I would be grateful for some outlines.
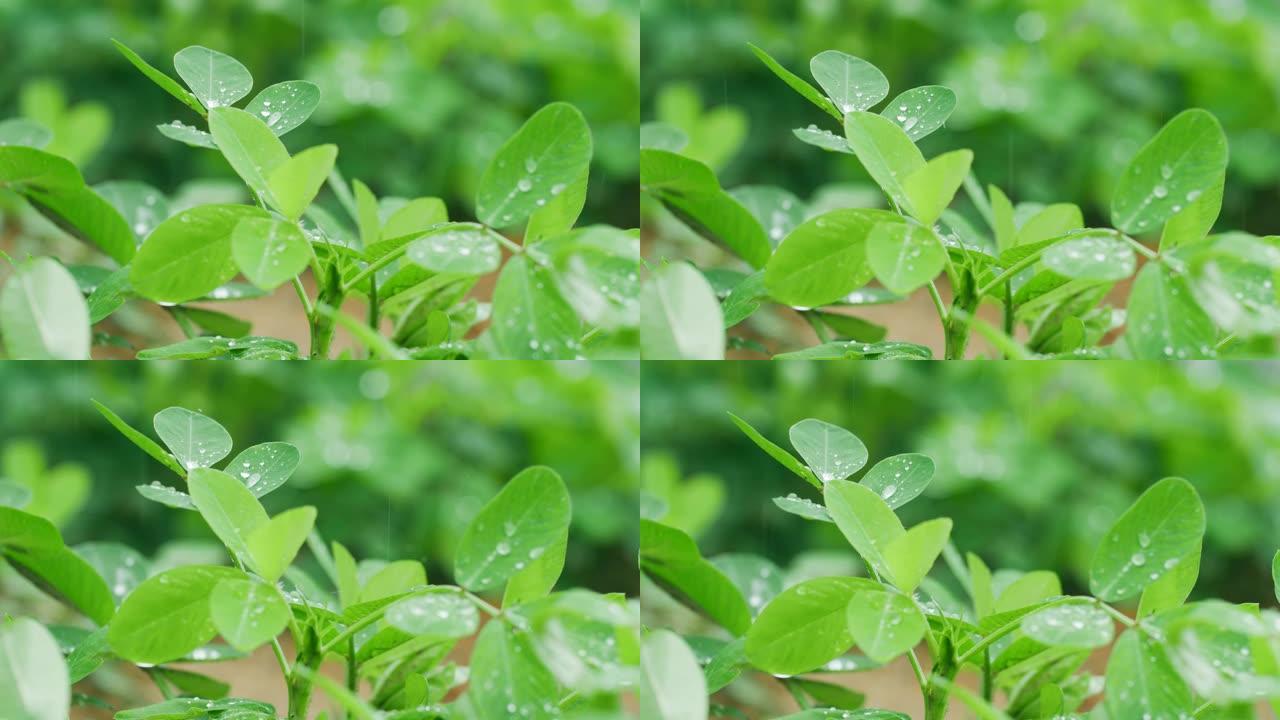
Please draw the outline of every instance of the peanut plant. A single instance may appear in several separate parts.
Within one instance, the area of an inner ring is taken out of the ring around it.
[[[748,334],[727,339],[730,345],[785,358],[930,358],[929,347],[891,340],[892,330],[858,317],[858,308],[900,302],[916,291],[928,293],[940,324],[945,359],[964,358],[975,330],[1003,357],[1179,359],[1273,355],[1280,326],[1280,295],[1275,281],[1280,265],[1280,236],[1260,237],[1241,232],[1213,232],[1220,211],[1228,157],[1227,140],[1216,118],[1205,110],[1191,109],[1172,118],[1132,159],[1116,184],[1109,214],[1113,227],[1086,227],[1080,207],[1070,203],[1013,203],[1008,192],[992,184],[984,190],[972,170],[973,152],[959,149],[926,159],[916,143],[943,127],[958,102],[954,91],[934,84],[907,90],[873,112],[889,94],[889,80],[870,62],[832,49],[814,56],[809,67],[821,91],[753,46],[758,58],[791,88],[834,120],[838,133],[813,125],[793,131],[797,139],[824,151],[852,155],[883,194],[889,209],[846,207],[811,213],[799,196],[781,187],[747,186],[726,191],[707,165],[679,153],[686,140],[679,128],[652,122],[642,129],[641,181],[644,191],[694,230],[735,256],[731,266],[700,271],[683,262],[657,263],[643,289],[645,358],[722,358],[727,334],[769,303],[800,314],[821,344],[780,352]],[[950,207],[962,187],[981,222]],[[989,322],[976,316],[983,303],[999,307],[1000,322]],[[1116,287],[1131,284],[1124,306],[1115,305]]]
[[[279,441],[252,445],[215,470],[233,449],[230,434],[213,419],[183,408],[171,407],[156,414],[154,428],[163,446],[98,404],[103,416],[132,442],[175,474],[176,486],[154,483],[137,487],[142,496],[182,512],[197,512],[225,548],[229,564],[184,564],[154,573],[145,555],[117,543],[90,543],[69,548],[49,520],[14,507],[0,507],[0,552],[9,566],[84,617],[82,624],[46,626],[30,618],[0,618],[0,715],[25,720],[66,720],[71,704],[111,708],[107,700],[70,689],[108,662],[135,664],[166,699],[143,707],[116,709],[117,720],[258,720],[315,718],[313,698],[323,692],[341,709],[318,717],[398,720],[614,717],[623,712],[620,696],[634,685],[639,651],[637,610],[625,597],[574,589],[554,591],[567,551],[572,503],[560,476],[547,467],[531,467],[518,474],[478,512],[459,541],[453,570],[457,585],[430,584],[419,560],[358,560],[338,541],[326,545],[315,527],[316,509],[296,506],[270,516],[260,500],[287,481],[301,459],[296,447]],[[228,685],[189,668],[194,664],[233,660],[269,645],[289,700],[281,711],[257,699],[228,697]],[[305,544],[322,574],[317,578],[294,562]],[[344,682],[320,671],[325,661],[338,663]],[[456,648],[470,646],[469,660]],[[501,606],[490,602],[501,590]]]
[[[813,418],[792,425],[789,437],[799,458],[731,415],[742,432],[819,496],[818,502],[794,493],[774,498],[777,508],[809,522],[834,524],[865,567],[865,575],[810,577],[788,585],[785,573],[765,558],[737,552],[705,559],[690,536],[655,517],[642,520],[641,567],[648,577],[716,628],[716,635],[680,636],[669,630],[655,630],[644,641],[645,682],[659,695],[650,701],[659,718],[764,717],[707,699],[736,682],[779,682],[800,709],[788,719],[908,720],[902,711],[866,708],[856,675],[847,685],[831,683],[830,673],[863,673],[905,656],[918,686],[926,720],[945,718],[949,706],[961,702],[980,718],[1092,718],[1169,720],[1251,717],[1259,702],[1280,709],[1280,612],[1211,599],[1186,602],[1197,580],[1207,514],[1189,481],[1168,477],[1148,487],[1099,540],[1089,571],[1089,595],[1067,595],[1054,571],[991,570],[976,553],[961,554],[950,540],[951,519],[933,518],[906,529],[896,512],[927,489],[935,467],[930,457],[912,453],[886,457],[852,481],[868,462],[868,449],[852,432]],[[1101,649],[1109,651],[1104,675],[1094,675],[1084,662]],[[958,679],[963,672],[977,677],[977,691]],[[950,579],[933,569],[941,556]]]
[[[137,351],[138,358],[329,358],[336,327],[343,326],[371,357],[436,359],[475,357],[534,359],[633,356],[638,318],[637,234],[602,225],[574,228],[585,202],[594,143],[585,119],[573,105],[556,102],[541,108],[496,152],[482,177],[475,200],[476,221],[453,221],[440,198],[379,198],[360,180],[346,181],[337,168],[338,147],[325,144],[290,153],[280,138],[306,121],[320,102],[320,87],[293,79],[265,87],[239,108],[254,86],[250,71],[232,57],[204,47],[191,46],[175,54],[174,66],[185,87],[118,42],[119,51],[148,78],[180,102],[204,128],[176,120],[158,125],[161,135],[202,152],[218,152],[243,182],[253,204],[216,203],[178,209],[157,189],[136,181],[113,181],[90,186],[72,162],[40,149],[50,133],[29,120],[0,125],[0,192],[16,193],[71,234],[92,244],[104,256],[91,264],[69,264],[52,257],[7,259],[14,269],[0,296],[0,334],[9,357],[20,359],[87,359],[94,345],[134,347],[103,324],[130,299],[155,303],[177,323],[186,340]],[[311,344],[307,352],[288,340],[252,335],[249,321],[207,307],[208,303],[260,297],[284,285],[293,286]],[[341,217],[314,201],[326,184],[346,217]],[[363,322],[339,310],[352,297],[367,308]],[[476,296],[476,283],[496,273],[491,295]],[[499,232],[524,227],[520,244]],[[314,290],[302,282],[308,269]]]

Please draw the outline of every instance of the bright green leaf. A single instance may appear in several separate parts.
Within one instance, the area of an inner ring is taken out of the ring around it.
[[[893,584],[901,590],[908,593],[913,592],[929,572],[949,539],[952,526],[951,520],[947,518],[938,518],[917,524],[904,534],[889,542],[884,551]]]
[[[902,183],[926,165],[921,152],[903,130],[890,119],[869,112],[852,112],[845,116],[844,124],[846,136],[852,149],[868,173],[886,194],[906,212],[913,212],[911,199]]]
[[[687,263],[677,262],[655,270],[641,290],[640,326],[642,357],[652,360],[715,360],[724,358],[725,334],[720,305],[709,283],[700,272]]]
[[[873,589],[862,589],[854,593],[847,605],[847,620],[853,640],[868,657],[882,663],[887,662],[911,649],[923,638],[927,625],[924,615],[909,596],[877,588]]]
[[[162,663],[178,659],[213,639],[218,632],[211,619],[209,596],[218,582],[230,578],[242,578],[243,574],[231,567],[191,565],[172,569],[150,578],[135,589],[125,600],[109,625],[108,640],[113,650],[123,658],[141,663]]]
[[[139,295],[158,302],[179,303],[200,298],[216,290],[235,276],[238,270],[232,255],[232,235],[237,224],[246,217],[266,218],[268,213],[258,208],[245,205],[204,205],[180,212],[161,223],[144,242],[133,261],[129,280]]]
[[[293,561],[314,525],[316,511],[314,507],[304,506],[285,511],[250,531],[244,540],[249,554],[258,573],[271,582],[278,580]]]
[[[823,577],[802,582],[782,592],[765,607],[747,633],[745,651],[754,666],[766,672],[791,675],[811,671],[847,652],[854,643],[846,613],[849,602],[859,590],[877,587],[868,580],[848,577]]]
[[[267,175],[267,185],[281,213],[291,220],[297,221],[311,204],[332,170],[338,153],[337,146],[331,144],[311,147],[286,160]]]
[[[260,503],[242,483],[222,471],[196,466],[188,475],[188,487],[193,502],[214,533],[233,554],[246,560],[252,556],[246,539],[256,530],[268,522],[268,518]]]
[[[910,139],[917,141],[942,127],[954,110],[957,102],[955,93],[948,88],[936,85],[929,85],[910,89],[900,94],[879,113],[902,127]]]
[[[319,86],[307,81],[299,80],[292,80],[274,84],[260,91],[245,107],[246,111],[262,119],[275,135],[281,136],[305,122],[319,105],[321,93]]]
[[[88,307],[74,278],[66,268],[50,257],[32,258],[17,266],[0,293],[0,334],[9,357],[16,360],[89,360],[91,339]]]
[[[1114,226],[1123,232],[1134,234],[1153,231],[1202,195],[1215,189],[1227,166],[1228,152],[1226,137],[1217,119],[1204,109],[1190,109],[1172,118],[1134,157],[1117,183],[1112,199],[1111,213]]]
[[[269,178],[290,160],[287,150],[273,132],[258,118],[242,110],[231,107],[220,107],[211,111],[209,119],[210,130],[216,145],[236,172],[253,191],[272,206],[279,206],[270,188]]]
[[[273,218],[248,217],[241,220],[233,230],[231,240],[231,252],[237,266],[249,280],[259,287],[266,289],[274,288],[296,276],[306,269],[312,255],[309,241],[297,225]]]
[[[570,522],[570,499],[563,482],[555,472],[546,467],[533,467],[523,471],[510,480],[497,495],[484,506],[468,526],[459,543],[455,561],[456,576],[459,583],[472,590],[481,590],[497,587],[532,560],[536,560],[563,535]]]
[[[951,203],[969,171],[974,155],[971,150],[956,150],[933,158],[902,181],[904,190],[910,202],[914,217],[928,227],[934,224]]]
[[[1179,478],[1166,478],[1147,489],[1115,523],[1101,541],[1090,566],[1090,587],[1094,595],[1105,601],[1122,600],[1133,596],[1171,570],[1189,556],[1198,551],[1205,531],[1205,510],[1196,491],[1186,480]]]
[[[871,280],[874,272],[867,260],[867,238],[877,225],[905,222],[900,216],[887,211],[870,209],[838,209],[812,218],[794,229],[769,260],[765,270],[765,285],[774,299],[780,302],[799,307],[818,307],[839,301]]]
[[[884,554],[891,543],[906,532],[893,511],[875,491],[861,485],[846,481],[834,480],[825,484],[824,495],[826,507],[844,536],[863,559],[880,574],[888,576],[891,572],[888,560]]]
[[[229,55],[200,46],[190,46],[175,54],[174,63],[177,73],[206,108],[211,110],[230,106],[247,95],[252,88],[253,82],[250,71]]]
[[[259,581],[246,578],[226,578],[213,587],[209,599],[211,619],[219,634],[232,646],[243,652],[248,652],[270,641],[282,632],[287,625],[290,611],[276,589]]]
[[[889,89],[888,80],[881,71],[872,64],[860,58],[834,50],[827,50],[811,58],[810,69],[815,79],[842,114],[864,110],[877,104],[887,96]]]
[[[789,430],[790,441],[815,475],[824,483],[834,480],[843,480],[862,468],[867,461],[868,453],[863,442],[846,429],[815,419],[810,418],[795,423]]]
[[[868,262],[878,280],[889,290],[900,295],[904,295],[931,282],[944,269],[947,252],[931,229],[919,225],[906,223],[881,223],[873,228],[866,240],[866,254]]]
[[[934,475],[935,465],[932,459],[927,456],[916,453],[906,453],[885,458],[872,467],[859,482],[877,493],[892,508],[900,507],[921,494],[927,487]]]
[[[577,108],[567,103],[557,102],[545,106],[531,117],[499,150],[488,166],[480,182],[476,200],[476,215],[481,222],[496,227],[509,227],[525,220],[534,212],[562,193],[586,173],[592,154],[592,137],[585,120]]]
[[[0,627],[0,704],[18,720],[66,720],[70,709],[71,695],[68,669],[56,640],[40,623],[29,618],[7,619]]]
[[[154,415],[153,424],[157,434],[185,469],[208,468],[228,455],[232,447],[232,441],[229,434],[220,424],[204,415],[179,407],[169,407]]]

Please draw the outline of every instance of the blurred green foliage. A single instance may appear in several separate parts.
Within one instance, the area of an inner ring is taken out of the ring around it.
[[[808,58],[826,49],[838,49],[867,59],[886,72],[894,94],[914,86],[942,83],[957,92],[959,102],[946,132],[939,132],[920,143],[927,157],[961,147],[976,151],[975,172],[982,181],[1012,189],[1015,201],[1071,201],[1086,208],[1086,224],[1104,219],[1115,179],[1143,142],[1179,110],[1199,106],[1214,112],[1226,129],[1232,147],[1222,226],[1266,235],[1280,223],[1280,203],[1275,203],[1280,169],[1280,5],[1267,0],[735,0],[646,0],[642,9],[644,70],[641,96],[643,118],[680,124],[690,135],[690,155],[727,159],[722,176],[726,186],[773,183],[808,195],[833,182],[866,181],[858,162],[804,145],[790,131],[810,124],[816,113],[784,87],[748,50],[747,42],[758,44],[792,70],[808,78]],[[678,96],[696,93],[717,114],[744,113],[749,126],[737,155],[724,152],[724,133],[706,148],[686,115],[671,111],[673,89]]]
[[[636,591],[636,511],[639,464],[637,366],[632,363],[271,363],[3,363],[0,367],[0,395],[6,408],[0,419],[0,492],[33,492],[27,505],[61,521],[68,541],[120,541],[150,557],[194,550],[172,541],[214,541],[196,513],[175,510],[144,499],[133,487],[154,481],[173,482],[172,474],[114,430],[89,402],[95,398],[153,438],[152,415],[174,405],[198,410],[225,425],[239,450],[261,441],[284,440],[298,445],[304,460],[290,481],[265,500],[269,511],[305,504],[317,507],[321,536],[347,544],[357,557],[418,559],[427,563],[432,578],[448,578],[456,542],[475,513],[507,480],[529,465],[548,465],[562,475],[573,497],[572,549],[566,562],[565,582],[606,591]]]
[[[809,486],[769,459],[728,420],[727,411],[741,416],[774,442],[788,448],[787,429],[797,421],[810,416],[848,428],[867,444],[872,462],[900,452],[922,452],[933,458],[938,470],[926,494],[902,510],[905,525],[941,515],[955,519],[954,539],[961,551],[974,551],[998,567],[1059,570],[1069,590],[1087,587],[1087,569],[1098,538],[1141,491],[1165,476],[1183,476],[1194,484],[1207,506],[1208,525],[1201,579],[1194,596],[1240,600],[1270,595],[1270,564],[1280,519],[1280,366],[1273,363],[1215,362],[1168,364],[1130,361],[1094,363],[691,363],[646,363],[642,369],[645,502],[663,502],[672,483],[661,478],[674,465],[698,482],[675,487],[687,490],[720,477],[725,496],[720,516],[700,533],[705,553],[750,552],[764,555],[804,576],[806,564],[831,564],[831,551],[846,545],[830,524],[808,522],[778,510],[770,499],[792,493],[820,501]]]
[[[141,180],[173,195],[187,178],[233,178],[219,154],[196,150],[163,138],[154,127],[175,119],[175,103],[144,79],[110,44],[113,37],[134,48],[155,66],[172,74],[172,54],[187,45],[200,44],[231,54],[253,69],[258,88],[292,77],[311,80],[322,87],[322,101],[312,121],[288,138],[293,148],[333,142],[343,148],[339,164],[347,178],[363,178],[378,195],[442,196],[457,215],[468,214],[480,174],[499,145],[536,109],[553,100],[569,101],[581,109],[595,133],[596,162],[586,218],[625,227],[637,226],[636,190],[639,60],[637,0],[404,0],[397,2],[342,0],[156,0],[151,2],[66,0],[0,0],[0,119],[22,115],[39,119],[56,132],[52,152],[72,151],[91,161],[85,169],[90,183],[111,179]],[[98,153],[94,138],[106,142]]]

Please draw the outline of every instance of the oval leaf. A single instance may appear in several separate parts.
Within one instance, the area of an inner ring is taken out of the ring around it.
[[[108,640],[113,650],[122,657],[135,662],[162,663],[178,659],[213,639],[218,632],[211,619],[209,597],[215,586],[224,579],[244,577],[239,571],[227,567],[194,565],[175,568],[152,577],[140,585],[128,596],[109,625]]]
[[[1228,160],[1227,139],[1217,119],[1205,110],[1191,109],[1181,113],[1168,122],[1151,141],[1140,150],[1130,163],[1118,182],[1112,198],[1112,219],[1114,226],[1124,232],[1133,234],[1153,231],[1205,193],[1213,190],[1226,168]]]
[[[497,227],[507,227],[524,221],[536,210],[563,192],[588,170],[592,154],[592,137],[585,120],[577,108],[567,103],[558,102],[547,105],[532,116],[500,149],[487,168],[480,182],[476,202],[477,217],[483,223]]]
[[[1147,489],[1129,509],[1120,517],[1101,541],[1090,566],[1090,588],[1095,596],[1108,602],[1126,599],[1133,596],[1171,570],[1186,557],[1198,552],[1205,529],[1205,511],[1198,495],[1189,482],[1180,478],[1166,478]]]
[[[496,587],[544,553],[566,530],[570,521],[570,501],[568,493],[559,475],[546,467],[532,467],[516,475],[473,519],[459,542],[455,563],[457,581],[471,590],[482,590]]]
[[[229,55],[200,46],[190,46],[178,52],[174,58],[174,66],[179,76],[207,109],[212,109],[231,105],[246,96],[252,88],[253,82],[251,74],[247,68]]]
[[[818,478],[824,483],[834,480],[843,480],[862,468],[867,461],[868,452],[861,440],[844,428],[811,418],[797,422],[790,428],[789,435],[792,444]]]
[[[259,92],[245,107],[246,112],[258,116],[271,130],[276,136],[281,136],[305,122],[319,105],[321,91],[318,85],[307,81],[293,80],[271,85]]]
[[[917,141],[942,127],[955,109],[957,100],[954,92],[948,88],[936,85],[930,85],[910,89],[900,94],[881,111],[881,115],[892,120],[901,127],[911,140]]]
[[[91,335],[88,306],[74,278],[66,268],[51,258],[37,257],[18,265],[0,293],[0,330],[6,351],[12,360],[87,360],[90,356]]]
[[[140,247],[133,261],[129,279],[138,294],[156,302],[179,303],[200,298],[216,290],[235,276],[238,270],[231,252],[232,237],[235,227],[246,217],[266,218],[268,213],[258,208],[245,205],[204,205],[180,212],[161,223]]]

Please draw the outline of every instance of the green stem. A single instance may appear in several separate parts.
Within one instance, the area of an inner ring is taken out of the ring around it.
[[[802,311],[801,314],[814,331],[818,338],[820,343],[826,343],[830,342],[830,337],[825,327],[819,318],[811,311]]]
[[[309,298],[306,293],[305,288],[302,283],[300,277],[294,276],[292,279],[292,285],[299,299],[308,320],[312,318],[314,311]]]
[[[940,320],[945,328],[948,321],[948,315],[944,302],[941,297],[939,292],[936,287],[935,283],[931,280],[928,284],[928,290],[931,298],[934,304]]]
[[[928,680],[919,661],[913,648],[907,652],[907,656],[922,693],[927,693],[928,689]]]
[[[811,708],[811,704],[792,680],[790,678],[782,680],[783,684],[797,704],[799,710],[807,710]]]
[[[958,673],[963,664],[954,657],[954,649],[950,641],[944,638],[940,651],[935,657],[935,663],[925,689],[925,720],[945,720],[950,693],[950,683]]]
[[[360,272],[349,281],[342,285],[342,291],[344,295],[350,292],[362,282],[383,268],[402,257],[407,251],[409,243],[406,243],[370,263]]]

